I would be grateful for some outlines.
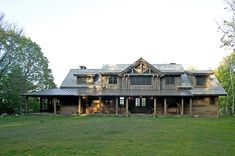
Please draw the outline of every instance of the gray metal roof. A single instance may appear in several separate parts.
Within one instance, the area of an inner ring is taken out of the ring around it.
[[[153,64],[154,67],[159,70],[163,73],[169,73],[167,74],[174,73],[184,73],[185,71],[182,65],[180,64]]]
[[[78,87],[77,84],[77,80],[75,76],[73,75],[76,74],[78,71],[78,69],[70,69],[69,73],[67,75],[63,81],[61,85],[61,87]]]
[[[120,64],[110,65],[106,64],[105,66],[104,64],[102,69],[70,69],[69,73],[67,75],[61,85],[62,89],[64,87],[78,87],[77,82],[76,76],[74,75],[90,75],[106,73],[112,73],[112,74],[116,73],[118,74],[131,65],[132,64]],[[174,74],[178,73],[180,74],[184,73],[184,70],[182,65],[178,64],[153,64],[154,67],[159,70],[163,73],[168,74]]]
[[[108,71],[114,71],[121,72],[122,71],[131,65],[132,64],[103,64],[103,65],[102,69]]]
[[[188,76],[186,76],[188,75],[184,73],[183,75],[182,73],[180,80],[181,78],[181,81],[180,86],[177,87],[181,88],[192,88],[192,83]]]
[[[183,66],[180,64],[152,64],[154,67],[164,73],[177,72],[183,73],[185,72]],[[111,71],[114,70],[118,72],[121,72],[122,71],[131,65],[132,64],[116,64],[112,65],[108,64],[104,64],[102,69],[105,70]]]
[[[185,71],[189,74],[194,75],[212,75],[213,73],[213,71],[211,70],[197,70],[193,71]]]
[[[76,96],[78,95],[77,88],[51,88],[53,89],[44,90],[33,92],[22,94],[24,96],[34,96],[38,97],[41,96]]]
[[[90,87],[73,87],[63,88],[57,88],[45,90],[41,90],[41,91],[23,94],[23,95],[28,96],[203,96],[214,95],[218,96],[221,95],[225,95],[227,94],[224,89],[214,75],[210,75],[208,79],[208,86],[205,88],[199,87],[201,88],[194,87],[194,89],[191,85],[192,83],[191,81],[186,74],[182,74],[181,77],[181,85],[178,87],[182,89],[172,90],[131,90],[133,91],[127,90],[122,90],[100,89],[95,89],[94,86],[89,88]],[[76,81],[76,79],[75,79],[68,82]],[[73,71],[72,70],[69,74],[73,73]]]
[[[23,94],[29,96],[193,96],[222,95],[226,95],[225,91],[216,78],[211,70],[204,70],[188,71],[186,72],[181,64],[150,64],[142,58],[141,58],[132,64],[113,64],[115,65],[106,64],[100,69],[71,69],[67,75],[59,88],[44,90],[38,92]],[[88,85],[78,85],[76,76],[85,75],[89,75],[112,74],[120,74],[123,72],[125,73],[128,68],[132,68],[135,64],[138,64],[138,61],[142,61],[148,64],[152,68],[156,70],[163,75],[181,75],[180,78],[181,80],[180,85],[177,90],[136,90],[132,91],[124,90],[98,89],[100,90],[95,89],[96,86],[100,86],[99,85],[100,78],[94,84]],[[189,77],[189,75],[209,75],[208,86],[205,88],[198,88],[192,86],[192,81]]]
[[[44,96],[192,96],[192,94],[187,90],[144,90],[146,91],[138,90],[131,91],[129,90],[119,90],[103,89],[99,90],[90,88],[80,87],[82,88],[57,88],[45,90],[43,90],[36,92],[26,93],[22,95],[25,96],[33,96],[37,97]]]
[[[189,91],[194,95],[204,95],[202,96],[211,95],[227,95],[227,93],[226,92],[217,79],[214,75],[210,75],[208,79],[208,86],[205,88],[199,88],[195,87]]]

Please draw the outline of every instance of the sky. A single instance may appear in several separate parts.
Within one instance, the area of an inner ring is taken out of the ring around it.
[[[102,64],[131,64],[141,57],[150,63],[156,64],[169,63],[173,63],[182,64],[186,70],[190,66],[194,66],[198,69],[215,69],[219,63],[228,53],[225,49],[220,48],[221,43],[220,41],[221,35],[218,31],[218,27],[216,23],[222,20],[226,15],[225,7],[222,0],[0,0],[0,12],[4,13],[6,18],[9,22],[14,23],[19,27],[23,28],[25,35],[29,37],[41,47],[42,51],[49,61],[49,65],[52,70],[55,79],[55,83],[59,86],[71,68],[79,68],[80,64],[90,68],[102,68]]]

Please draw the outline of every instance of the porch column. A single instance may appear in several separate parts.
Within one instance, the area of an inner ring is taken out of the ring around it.
[[[128,108],[128,104],[129,106],[128,101],[128,97],[126,97],[126,115],[127,117],[129,113]]]
[[[155,118],[157,113],[156,112],[156,105],[157,101],[155,96],[154,99],[154,116]]]
[[[42,111],[42,105],[43,101],[42,97],[40,97],[40,114]]]
[[[189,105],[189,114],[192,115],[192,98],[190,98]]]
[[[99,97],[99,113],[101,114],[102,113],[101,110],[101,97]]]
[[[81,114],[81,96],[79,96],[78,99],[78,114]]]
[[[26,96],[25,111],[25,113],[28,114],[28,96]]]
[[[164,99],[164,115],[167,115],[167,104],[165,96]]]
[[[184,100],[182,96],[181,101],[181,115],[184,115]]]
[[[116,115],[118,115],[118,97],[116,97],[116,104],[115,102],[116,106]]]
[[[54,97],[53,102],[54,110],[54,114],[56,114],[56,99]]]

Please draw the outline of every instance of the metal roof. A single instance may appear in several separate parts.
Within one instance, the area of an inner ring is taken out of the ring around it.
[[[44,96],[77,96],[77,88],[53,88],[51,89],[38,91],[34,92],[27,93],[21,94],[24,96],[37,96],[35,97]]]
[[[44,96],[192,96],[192,95],[189,90],[144,90],[146,91],[140,90],[131,90],[133,91],[127,90],[121,90],[101,89],[95,89],[82,87],[80,88],[57,88],[45,90],[43,90],[36,92],[26,93],[22,95],[25,96],[33,96],[37,97]]]
[[[227,93],[226,92],[217,79],[214,75],[210,75],[208,79],[208,84],[207,82],[208,86],[205,88],[199,88],[195,87],[189,91],[194,95],[204,95],[202,96],[211,95],[227,95]]]
[[[62,89],[64,87],[78,87],[77,82],[76,76],[81,75],[87,75],[106,74],[113,74],[117,73],[118,74],[122,72],[124,70],[132,64],[120,64],[110,65],[106,64],[105,66],[104,64],[102,69],[71,69],[63,81],[61,85]],[[183,66],[179,64],[153,64],[154,67],[164,74],[183,74],[184,72]]]
[[[183,72],[184,74],[185,71],[182,65],[180,64],[152,64],[152,66],[153,66],[157,69],[164,73],[169,72],[181,72],[181,73]],[[132,64],[114,64],[112,65],[108,64],[104,64],[102,69],[108,71],[113,71],[120,72],[122,71],[131,65]]]
[[[30,93],[22,94],[28,96],[193,96],[222,95],[226,95],[225,91],[216,78],[211,70],[206,70],[186,71],[182,68],[184,67],[180,64],[150,64],[146,61],[141,58],[132,64],[116,64],[114,65],[106,64],[100,69],[71,69],[67,75],[59,88],[57,88]],[[142,61],[148,64],[152,68],[158,71],[164,75],[180,75],[180,84],[176,90],[122,90],[100,89],[94,89],[101,84],[99,84],[101,80],[98,78],[93,84],[89,85],[77,85],[77,76],[86,75],[90,75],[115,74],[120,74],[129,68],[135,65],[138,61]],[[194,87],[189,75],[204,75],[209,76],[208,82],[208,86],[205,88],[200,88]]]
[[[213,73],[213,71],[211,70],[197,70],[193,71],[187,71],[185,72],[191,75],[212,75]]]

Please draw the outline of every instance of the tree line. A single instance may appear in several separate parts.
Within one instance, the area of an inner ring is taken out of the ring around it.
[[[24,112],[25,110],[23,106],[24,100],[21,95],[22,94],[31,91],[33,91],[55,87],[54,78],[51,70],[48,65],[48,59],[44,56],[40,47],[37,43],[33,42],[30,38],[23,34],[23,30],[8,22],[5,18],[3,12],[0,15],[0,114],[3,113],[11,114],[20,113]],[[38,107],[38,102],[35,98],[30,100],[31,106],[34,111],[37,111]]]

